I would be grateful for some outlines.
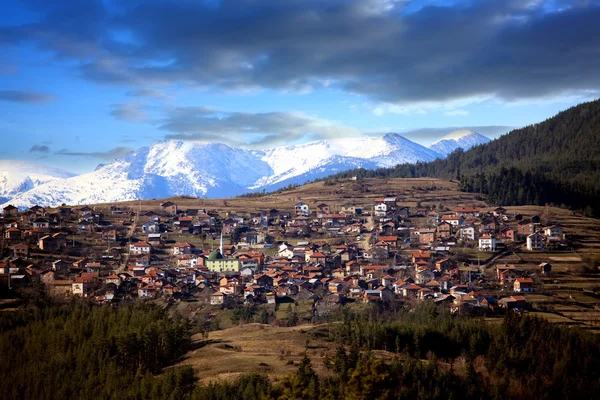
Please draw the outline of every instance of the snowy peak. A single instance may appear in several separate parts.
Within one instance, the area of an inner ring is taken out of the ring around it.
[[[34,163],[17,160],[0,160],[0,203],[7,201],[21,193],[28,191],[51,181],[61,181],[74,176],[72,173],[56,168]]]
[[[459,148],[461,148],[466,151],[472,147],[490,142],[492,140],[487,137],[471,130],[467,129],[460,129],[452,132],[430,145],[429,149],[433,150],[445,157]]]
[[[169,197],[180,195],[199,197],[229,197],[255,190],[274,190],[293,183],[300,184],[350,169],[359,168],[371,169],[442,158],[459,147],[466,150],[474,145],[484,143],[490,140],[474,132],[461,130],[453,132],[428,148],[413,142],[396,133],[388,133],[382,136],[372,136],[345,138],[336,138],[263,150],[253,150],[231,147],[225,144],[174,140],[165,140],[133,151],[108,164],[98,166],[95,171],[76,176],[60,171],[53,172],[54,176],[41,179],[36,175],[24,175],[31,180],[22,179],[24,168],[20,168],[18,173],[8,173],[12,189],[1,199],[0,204],[9,202],[21,208],[30,207],[35,204],[54,206],[64,203],[74,205]],[[45,173],[51,169],[40,167]],[[0,190],[3,183],[0,175]]]

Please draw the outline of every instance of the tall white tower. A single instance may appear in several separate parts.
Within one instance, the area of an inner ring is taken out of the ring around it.
[[[223,232],[221,232],[220,239],[220,247],[219,249],[222,256],[223,254]]]

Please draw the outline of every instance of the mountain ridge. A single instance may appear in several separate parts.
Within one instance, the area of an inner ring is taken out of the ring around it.
[[[31,207],[36,204],[47,206],[56,206],[63,203],[69,204],[102,203],[118,201],[167,197],[178,195],[201,197],[228,197],[259,190],[274,190],[292,184],[300,184],[354,168],[370,169],[424,161],[433,161],[446,155],[411,141],[396,133],[388,133],[382,136],[370,136],[354,138],[337,138],[262,150],[251,150],[233,147],[222,143],[201,143],[177,140],[165,140],[137,149],[107,164],[98,166],[94,171],[65,179],[53,180],[18,194],[6,202],[21,208]]]

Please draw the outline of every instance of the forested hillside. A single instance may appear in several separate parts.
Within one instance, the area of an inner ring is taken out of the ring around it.
[[[244,375],[235,380],[204,384],[197,382],[192,367],[167,368],[189,349],[191,326],[184,320],[170,317],[159,307],[144,305],[132,307],[50,306],[38,311],[25,310],[0,314],[0,391],[4,399],[186,399],[190,400],[313,399],[524,399],[596,399],[600,386],[600,344],[598,336],[571,328],[555,326],[543,320],[508,314],[501,324],[486,324],[482,320],[452,315],[446,310],[427,302],[413,311],[382,309],[374,305],[357,312],[345,308],[331,316],[340,323],[330,323],[328,340],[337,344],[335,354],[326,354],[325,366],[330,370],[326,376],[317,375],[308,356],[297,364],[297,372],[274,383],[265,375],[256,374]],[[375,354],[386,349],[385,362]],[[203,352],[201,343],[195,351]]]
[[[373,170],[356,169],[332,176],[329,180],[352,177],[438,177],[460,179],[462,190],[487,194],[490,201],[501,205],[547,204],[564,205],[583,212],[588,216],[600,217],[600,99],[592,102],[584,103],[562,112],[543,122],[515,130],[487,144],[477,146],[465,152],[457,150],[446,159],[425,163],[399,165],[393,168],[384,168]]]

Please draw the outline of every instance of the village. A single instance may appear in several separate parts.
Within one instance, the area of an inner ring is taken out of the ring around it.
[[[297,202],[293,208],[238,211],[182,208],[174,201],[164,201],[156,209],[142,210],[130,205],[63,207],[52,210],[37,206],[21,211],[11,205],[3,209],[2,253],[7,257],[0,263],[0,285],[12,289],[42,288],[53,299],[83,298],[100,303],[161,299],[205,304],[210,307],[230,308],[240,304],[276,304],[309,299],[319,305],[402,302],[407,308],[428,300],[456,312],[483,315],[501,314],[508,310],[522,311],[531,308],[526,295],[544,291],[544,284],[552,279],[552,257],[534,266],[524,266],[519,253],[568,252],[570,243],[560,226],[546,216],[512,214],[502,207],[484,207],[465,204],[449,209],[440,203],[436,206],[408,206],[391,196],[373,199],[370,205]],[[319,313],[319,307],[313,307],[312,314]]]

